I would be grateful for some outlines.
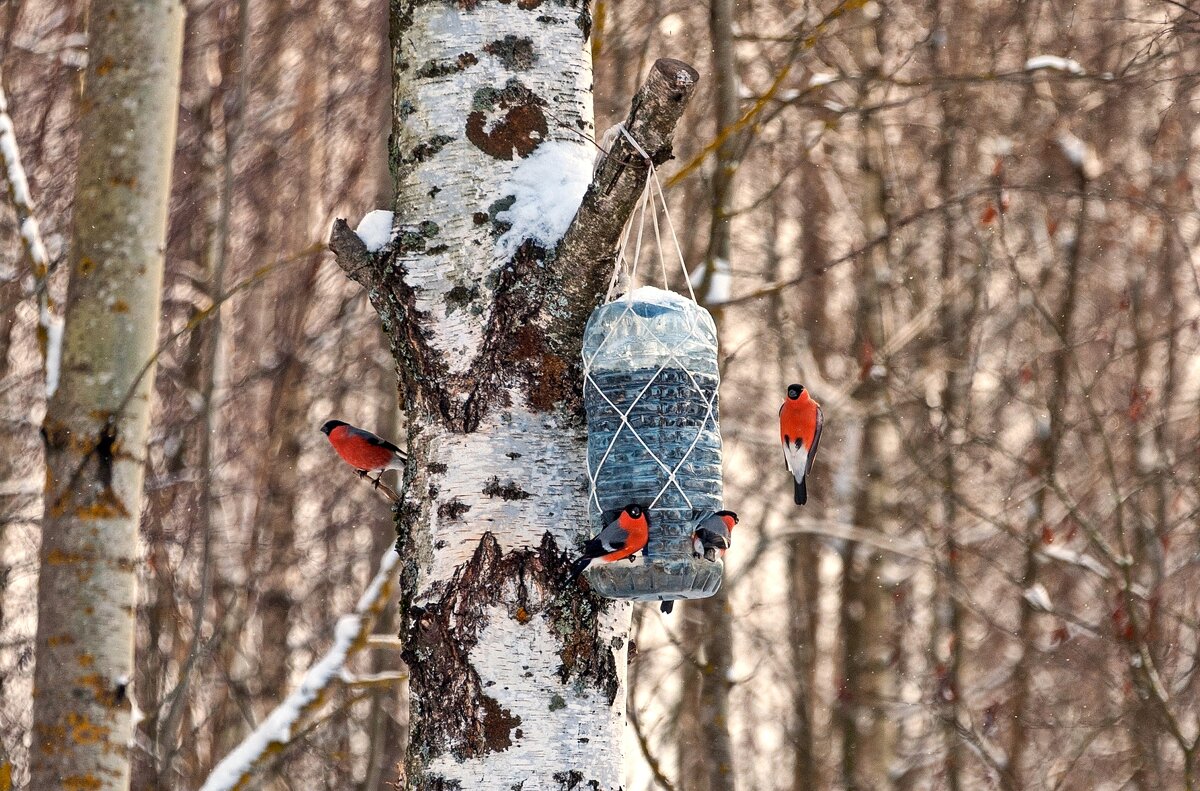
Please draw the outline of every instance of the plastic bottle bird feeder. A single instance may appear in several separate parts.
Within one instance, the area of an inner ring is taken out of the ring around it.
[[[601,512],[637,503],[649,509],[650,526],[648,546],[633,562],[592,563],[585,573],[592,588],[606,597],[650,601],[709,597],[720,588],[724,562],[694,557],[691,535],[698,521],[723,507],[722,452],[717,403],[719,378],[716,327],[709,313],[689,298],[652,287],[643,287],[595,309],[588,322],[583,339],[589,475],[592,482],[588,508],[593,536],[601,529]]]

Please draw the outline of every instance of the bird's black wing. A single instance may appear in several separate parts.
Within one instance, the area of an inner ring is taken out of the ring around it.
[[[816,454],[823,428],[823,413],[819,405],[817,407],[817,415],[812,446],[808,451],[805,472],[806,478],[810,471],[816,456]]]
[[[367,430],[354,427],[349,427],[349,432],[361,438],[370,444],[388,449],[396,453],[402,457],[406,457],[406,453],[393,443]]]
[[[704,528],[699,528],[696,532],[696,536],[701,542],[703,546],[724,549],[728,549],[730,545],[728,537],[717,532]]]

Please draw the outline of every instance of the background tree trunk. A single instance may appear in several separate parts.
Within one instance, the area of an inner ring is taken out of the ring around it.
[[[684,653],[692,660],[683,664],[683,703],[685,715],[681,720],[679,786],[686,791],[729,791],[735,787],[733,752],[729,730],[730,673],[733,663],[733,625],[728,576],[715,596],[681,604],[681,640]],[[725,299],[718,283],[728,283],[732,274],[732,212],[738,141],[732,134],[717,150],[712,177],[709,244],[695,296],[713,315],[720,338],[723,312],[718,301]],[[735,3],[731,0],[712,0],[709,11],[709,33],[713,48],[712,70],[715,88],[715,134],[733,126],[740,116],[737,93],[738,80],[733,37]],[[737,504],[725,505],[735,511]]]
[[[157,341],[168,198],[176,119],[184,9],[174,0],[98,0],[92,7],[88,70],[81,113],[82,134],[61,377],[44,422],[48,475],[40,567],[32,761],[32,788],[123,789],[129,785],[136,574],[139,561],[138,532],[149,417],[150,366]]]

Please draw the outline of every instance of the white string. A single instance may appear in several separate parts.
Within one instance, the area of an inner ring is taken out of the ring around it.
[[[714,408],[720,379],[707,400],[695,375],[677,356],[679,349],[693,339],[698,329],[696,323],[699,313],[688,316],[688,336],[670,348],[651,331],[652,337],[667,353],[661,364],[623,412],[614,404],[591,375],[593,363],[613,336],[615,330],[632,310],[632,294],[635,289],[646,216],[649,211],[657,245],[664,288],[669,286],[661,233],[658,222],[658,208],[654,199],[656,193],[671,234],[680,267],[692,301],[697,302],[679,241],[672,222],[663,190],[653,162],[647,153],[622,124],[618,124],[617,129],[646,162],[649,170],[645,186],[636,208],[638,230],[636,235],[632,263],[626,258],[634,221],[632,213],[619,241],[617,259],[606,296],[605,303],[611,303],[622,271],[628,271],[625,305],[620,315],[611,322],[608,332],[590,356],[585,354],[584,373],[585,386],[589,382],[618,417],[621,424],[613,434],[595,469],[588,465],[590,499],[598,512],[602,512],[596,489],[596,478],[611,454],[622,432],[628,430],[650,457],[668,477],[647,509],[652,509],[673,485],[689,509],[693,508],[691,500],[680,485],[676,476],[686,463],[711,421],[715,424]],[[690,445],[674,468],[659,458],[630,424],[628,418],[658,376],[672,363],[687,375],[692,386],[705,403],[705,413]]]

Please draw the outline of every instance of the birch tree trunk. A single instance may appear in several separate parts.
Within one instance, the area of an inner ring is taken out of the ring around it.
[[[395,95],[391,159],[398,186],[393,240],[382,252],[370,252],[344,222],[335,223],[331,245],[348,274],[367,288],[397,360],[401,401],[407,406],[409,465],[397,514],[401,563],[401,631],[410,672],[411,737],[400,786],[412,789],[620,789],[627,642],[631,607],[592,596],[582,584],[566,586],[567,559],[587,532],[585,445],[578,364],[582,327],[611,269],[613,246],[645,179],[645,166],[622,140],[613,147],[585,198],[594,157],[588,40],[591,22],[586,2],[463,2],[456,4],[397,2],[391,17]],[[657,163],[670,158],[669,136],[698,76],[684,64],[661,60],[637,98],[627,128]],[[562,244],[555,249],[582,196],[585,202]]]
[[[40,566],[31,788],[120,789],[129,787],[132,698],[128,686],[133,670],[139,520],[148,426],[151,371],[147,369],[157,342],[168,196],[175,133],[184,8],[174,0],[97,0],[92,6],[88,70],[81,109],[81,144],[60,385],[49,404],[44,426],[48,472]]]

